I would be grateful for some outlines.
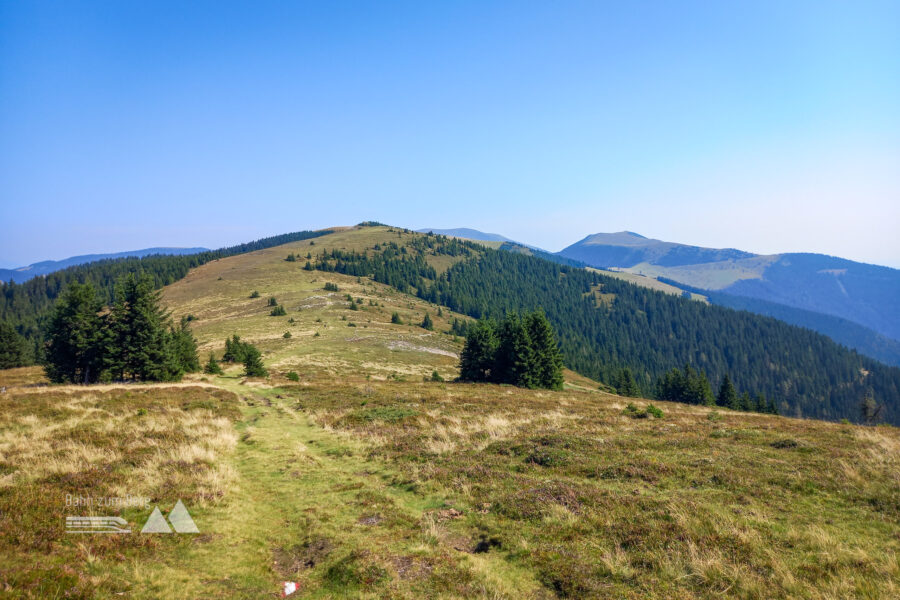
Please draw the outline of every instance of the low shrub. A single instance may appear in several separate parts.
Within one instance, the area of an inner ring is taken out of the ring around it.
[[[663,412],[657,407],[649,403],[643,410],[632,403],[628,403],[625,409],[623,409],[623,414],[632,418],[641,419],[647,418],[651,416],[658,419],[663,417]]]

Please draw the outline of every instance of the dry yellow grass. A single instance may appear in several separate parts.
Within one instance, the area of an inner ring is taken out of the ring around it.
[[[235,333],[260,347],[266,363],[278,374],[296,370],[306,381],[320,376],[385,379],[396,376],[415,378],[430,376],[435,369],[446,378],[454,378],[461,341],[445,334],[453,318],[468,319],[442,308],[443,317],[437,315],[439,307],[371,281],[338,274],[303,270],[307,255],[336,249],[360,251],[398,239],[398,234],[382,227],[347,230],[310,240],[219,260],[193,270],[187,277],[164,290],[164,300],[177,319],[186,314],[197,317],[192,326],[203,356],[210,351],[221,354],[225,338]],[[268,297],[275,297],[288,313],[283,317],[271,317]],[[419,326],[427,311],[435,322],[435,331],[426,331]],[[398,312],[405,325],[391,324],[391,314]],[[326,283],[336,284],[341,291],[330,292],[323,289]],[[356,310],[351,310],[347,294],[354,300],[361,299]],[[299,256],[297,263],[284,260],[289,252]],[[260,298],[249,298],[253,291],[259,291]]]

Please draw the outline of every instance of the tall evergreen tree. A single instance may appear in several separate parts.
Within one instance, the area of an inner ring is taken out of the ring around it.
[[[543,311],[535,311],[524,317],[533,353],[533,360],[534,384],[538,387],[550,389],[563,389],[563,378],[562,371],[563,361],[557,343],[555,333],[549,321]]]
[[[496,375],[500,382],[507,383],[520,387],[531,388],[538,386],[535,375],[535,354],[528,331],[522,318],[517,313],[510,313],[500,324],[498,331],[499,341],[495,363]]]
[[[466,340],[460,358],[460,379],[467,381],[490,381],[494,379],[495,360],[498,344],[495,326],[489,321],[481,320],[467,328]]]
[[[626,367],[620,369],[614,384],[619,395],[630,397],[637,397],[640,395],[640,391],[635,380],[632,372],[630,368]]]
[[[200,371],[199,358],[197,352],[197,342],[193,335],[189,325],[189,321],[187,317],[182,317],[178,329],[173,328],[171,332],[171,337],[172,351],[174,352],[176,360],[181,370],[188,373]]]
[[[232,338],[226,338],[225,345],[225,352],[222,358],[223,361],[235,363],[243,363],[246,349],[249,344],[242,342],[240,338],[237,334],[233,334]]]
[[[684,391],[686,387],[683,375],[679,369],[673,368],[665,373],[660,379],[658,383],[656,397],[660,400],[675,402],[686,402]]]
[[[106,339],[106,366],[114,378],[122,380],[168,381],[178,379],[184,372],[172,347],[171,336],[165,327],[170,318],[160,304],[160,292],[154,289],[149,277],[129,274],[116,285],[116,297],[108,317],[108,327]]]
[[[92,285],[73,282],[65,290],[56,304],[47,329],[48,338],[45,371],[50,381],[58,383],[89,383],[97,381],[100,377],[103,365],[102,322],[99,313],[102,307]]]
[[[740,400],[736,390],[728,374],[726,373],[720,386],[716,401],[716,405],[732,409],[737,410],[742,408]]]
[[[0,321],[0,369],[5,369],[23,366],[29,363],[28,349],[26,341],[22,336],[20,336],[14,327],[4,321]]]
[[[696,371],[689,365],[685,365],[685,371],[688,383],[689,395],[688,399],[689,403],[711,406],[715,404],[715,398],[713,395],[711,385],[704,371]]]
[[[427,330],[433,330],[433,322],[429,314],[426,311],[421,327]]]

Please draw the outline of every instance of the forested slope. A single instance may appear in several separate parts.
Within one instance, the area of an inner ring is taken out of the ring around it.
[[[744,310],[761,315],[773,317],[790,324],[808,328],[823,334],[837,342],[891,366],[900,366],[900,342],[852,321],[828,314],[803,309],[751,297],[733,295],[727,292],[702,289],[684,285],[675,281],[660,277],[659,281],[705,296],[711,303],[737,310]]]
[[[510,310],[544,309],[558,333],[567,367],[610,384],[620,367],[629,367],[635,374],[644,394],[652,394],[658,379],[668,370],[688,363],[707,372],[715,387],[727,372],[740,392],[760,393],[775,401],[783,415],[858,420],[860,400],[869,392],[886,405],[886,419],[899,424],[900,369],[889,367],[845,348],[818,333],[770,318],[708,305],[644,289],[620,280],[521,254],[492,250],[471,244],[470,257],[436,276],[419,254],[441,252],[443,242],[437,236],[404,250],[371,249],[365,253],[334,253],[317,257],[316,268],[371,277],[473,317],[498,317]]]
[[[9,323],[36,349],[42,339],[42,331],[54,302],[70,282],[91,283],[97,290],[102,300],[107,304],[112,301],[115,280],[128,273],[144,273],[151,277],[156,288],[168,285],[184,277],[190,269],[216,259],[281,245],[291,242],[327,235],[331,230],[303,231],[264,238],[256,241],[216,250],[187,255],[154,255],[137,258],[107,259],[67,268],[20,284],[12,282],[0,283],[0,320]]]

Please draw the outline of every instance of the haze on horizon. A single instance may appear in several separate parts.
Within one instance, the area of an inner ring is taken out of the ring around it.
[[[6,2],[0,9],[0,267],[16,267],[42,260],[155,246],[222,246],[280,233],[376,220],[411,228],[471,227],[556,251],[592,233],[628,230],[662,240],[763,253],[811,251],[900,269],[900,3],[799,1],[712,5],[698,2],[619,4],[434,3],[295,5],[280,3],[155,3],[142,6],[95,2],[64,4]]]

